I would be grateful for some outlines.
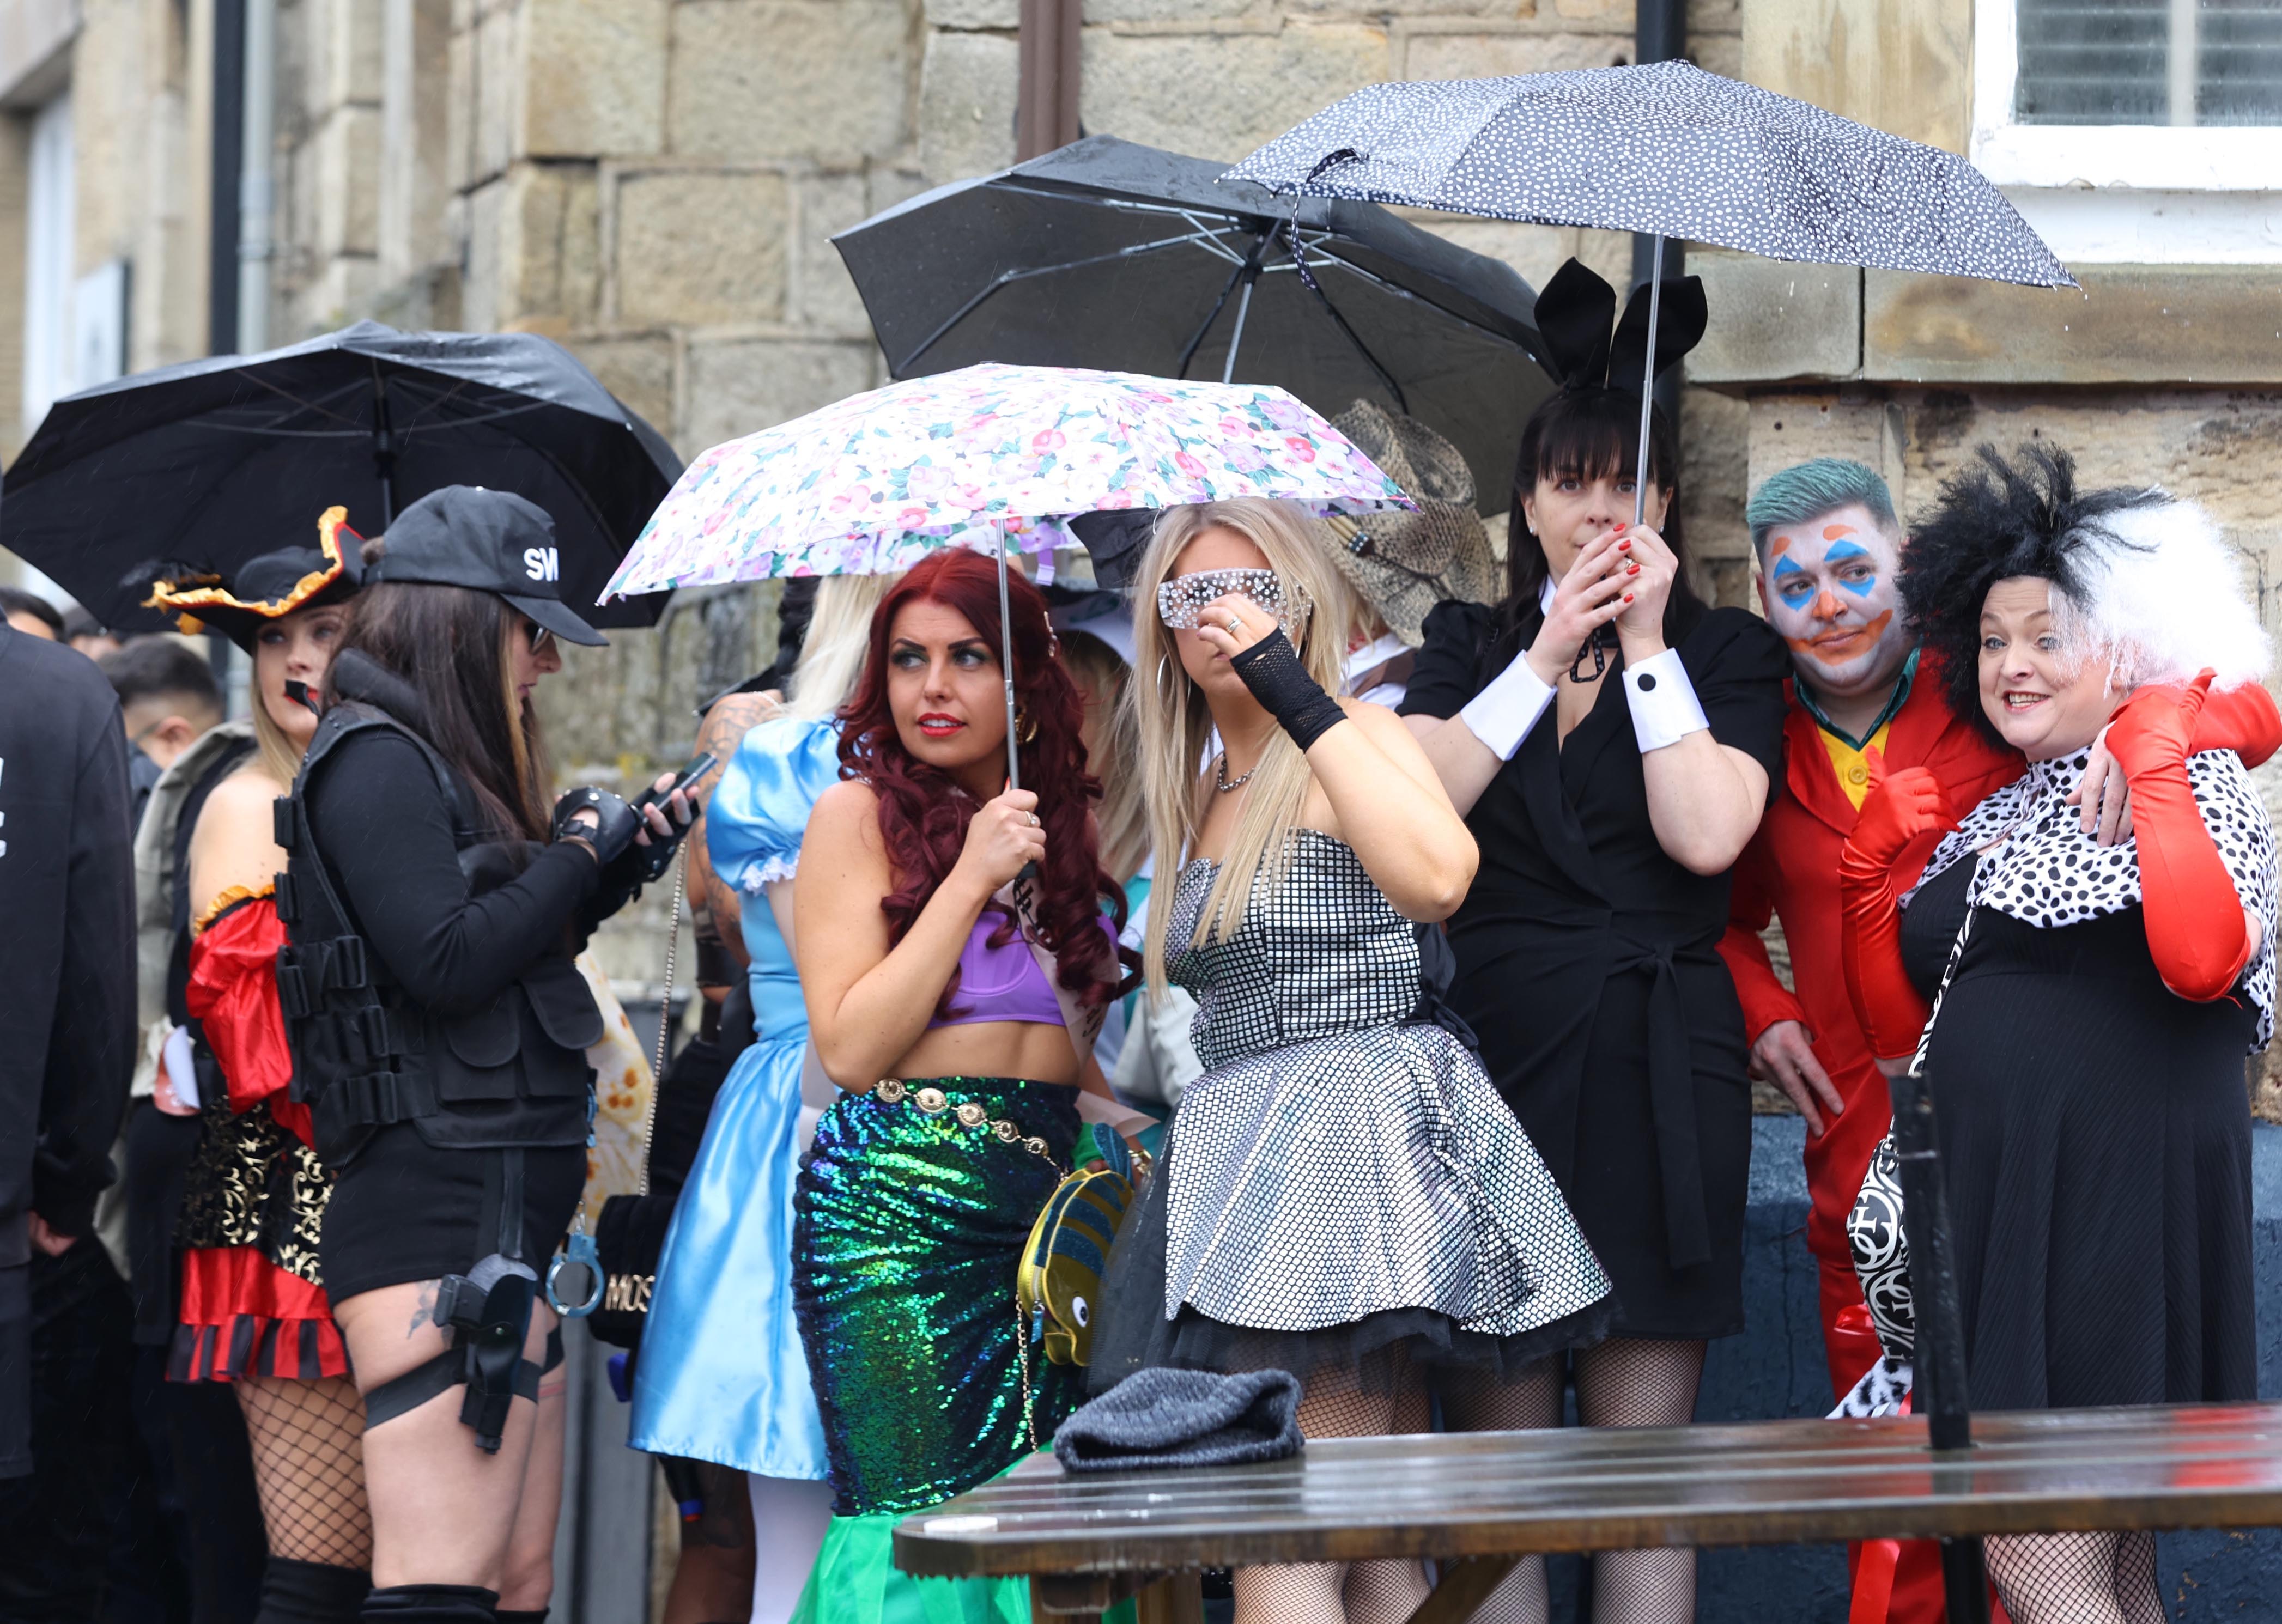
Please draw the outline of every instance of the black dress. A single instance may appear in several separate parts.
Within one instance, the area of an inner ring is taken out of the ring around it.
[[[1718,944],[1727,921],[1729,877],[1693,875],[1662,851],[1649,821],[1643,770],[1621,682],[1616,653],[1592,709],[1563,743],[1551,706],[1467,816],[1482,855],[1471,892],[1448,927],[1459,967],[1452,1002],[1479,1037],[1483,1063],[1546,1161],[1612,1282],[1618,1304],[1611,1335],[1706,1339],[1742,1329],[1742,1237],[1750,1148],[1750,1100],[1743,1016]],[[1763,622],[1742,610],[1676,606],[1666,625],[1717,741],[1750,754],[1780,786],[1788,652]],[[1502,636],[1496,610],[1454,601],[1432,610],[1403,709],[1409,715],[1451,717],[1533,640],[1544,616],[1532,607]]]
[[[2271,1004],[2271,948],[2263,950],[2233,997],[2193,1003],[2168,991],[2150,955],[2138,901],[2070,923],[2038,926],[1999,909],[2022,906],[1983,894],[1936,1019],[1928,1052],[1956,1249],[1970,1401],[1978,1409],[2034,1409],[2252,1399],[2257,1395],[2249,1123],[2243,1056],[2260,1039],[2263,1008]],[[1912,979],[1931,998],[1964,920],[1969,891],[1990,892],[1970,855],[1944,865],[1906,901],[1901,948]],[[2020,801],[2031,824],[2014,840],[2050,837],[2064,853],[2061,872],[2075,882],[2082,870],[2064,860],[2076,836],[2058,828],[2038,830],[2035,802],[2056,798],[2074,777],[2057,774],[2053,797],[2034,793],[2044,769],[1992,799]],[[2264,907],[2256,907],[2255,864],[2237,866],[2238,883],[2272,929],[2270,846]],[[2074,887],[2070,913],[2106,905],[2094,899],[2107,872]]]

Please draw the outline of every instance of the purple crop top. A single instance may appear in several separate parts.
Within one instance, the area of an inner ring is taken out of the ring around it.
[[[1003,947],[990,947],[989,938],[1006,923],[1004,914],[986,910],[973,927],[959,960],[959,984],[952,1001],[964,1013],[929,1021],[929,1027],[989,1022],[1024,1022],[1062,1026],[1066,1025],[1060,1004],[1028,944],[1018,934]]]

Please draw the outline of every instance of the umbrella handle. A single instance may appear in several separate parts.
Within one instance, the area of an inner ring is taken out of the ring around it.
[[[1636,464],[1634,528],[1643,524],[1648,482],[1651,419],[1665,241],[1663,234],[1654,236],[1645,362]]]
[[[1013,667],[1011,615],[1008,573],[1008,545],[1005,523],[1002,520],[992,522],[999,541],[997,552],[997,584],[1001,618],[1001,649],[1008,788],[1021,788],[1016,727],[1017,705]]]
[[[1003,696],[1005,713],[1008,788],[1021,788],[1016,725],[1017,708],[1013,666],[1007,535],[1003,520],[993,522],[999,541],[997,554],[997,576],[1001,623]],[[1036,883],[1040,876],[1036,863],[1028,862],[1017,876],[1019,881]]]

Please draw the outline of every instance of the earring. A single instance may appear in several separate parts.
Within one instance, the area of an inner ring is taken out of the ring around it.
[[[1036,721],[1028,715],[1026,709],[1018,708],[1015,719],[1017,741],[1021,744],[1027,745],[1034,741],[1037,731]]]

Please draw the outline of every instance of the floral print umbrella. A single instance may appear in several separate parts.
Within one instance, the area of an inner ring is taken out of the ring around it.
[[[787,576],[893,572],[947,545],[1042,551],[1077,544],[1061,521],[1098,509],[1165,507],[1247,496],[1297,500],[1320,516],[1414,506],[1397,485],[1328,421],[1280,388],[1172,381],[1128,374],[989,363],[889,385],[705,452],[689,464],[609,581],[602,599],[681,586]]]

